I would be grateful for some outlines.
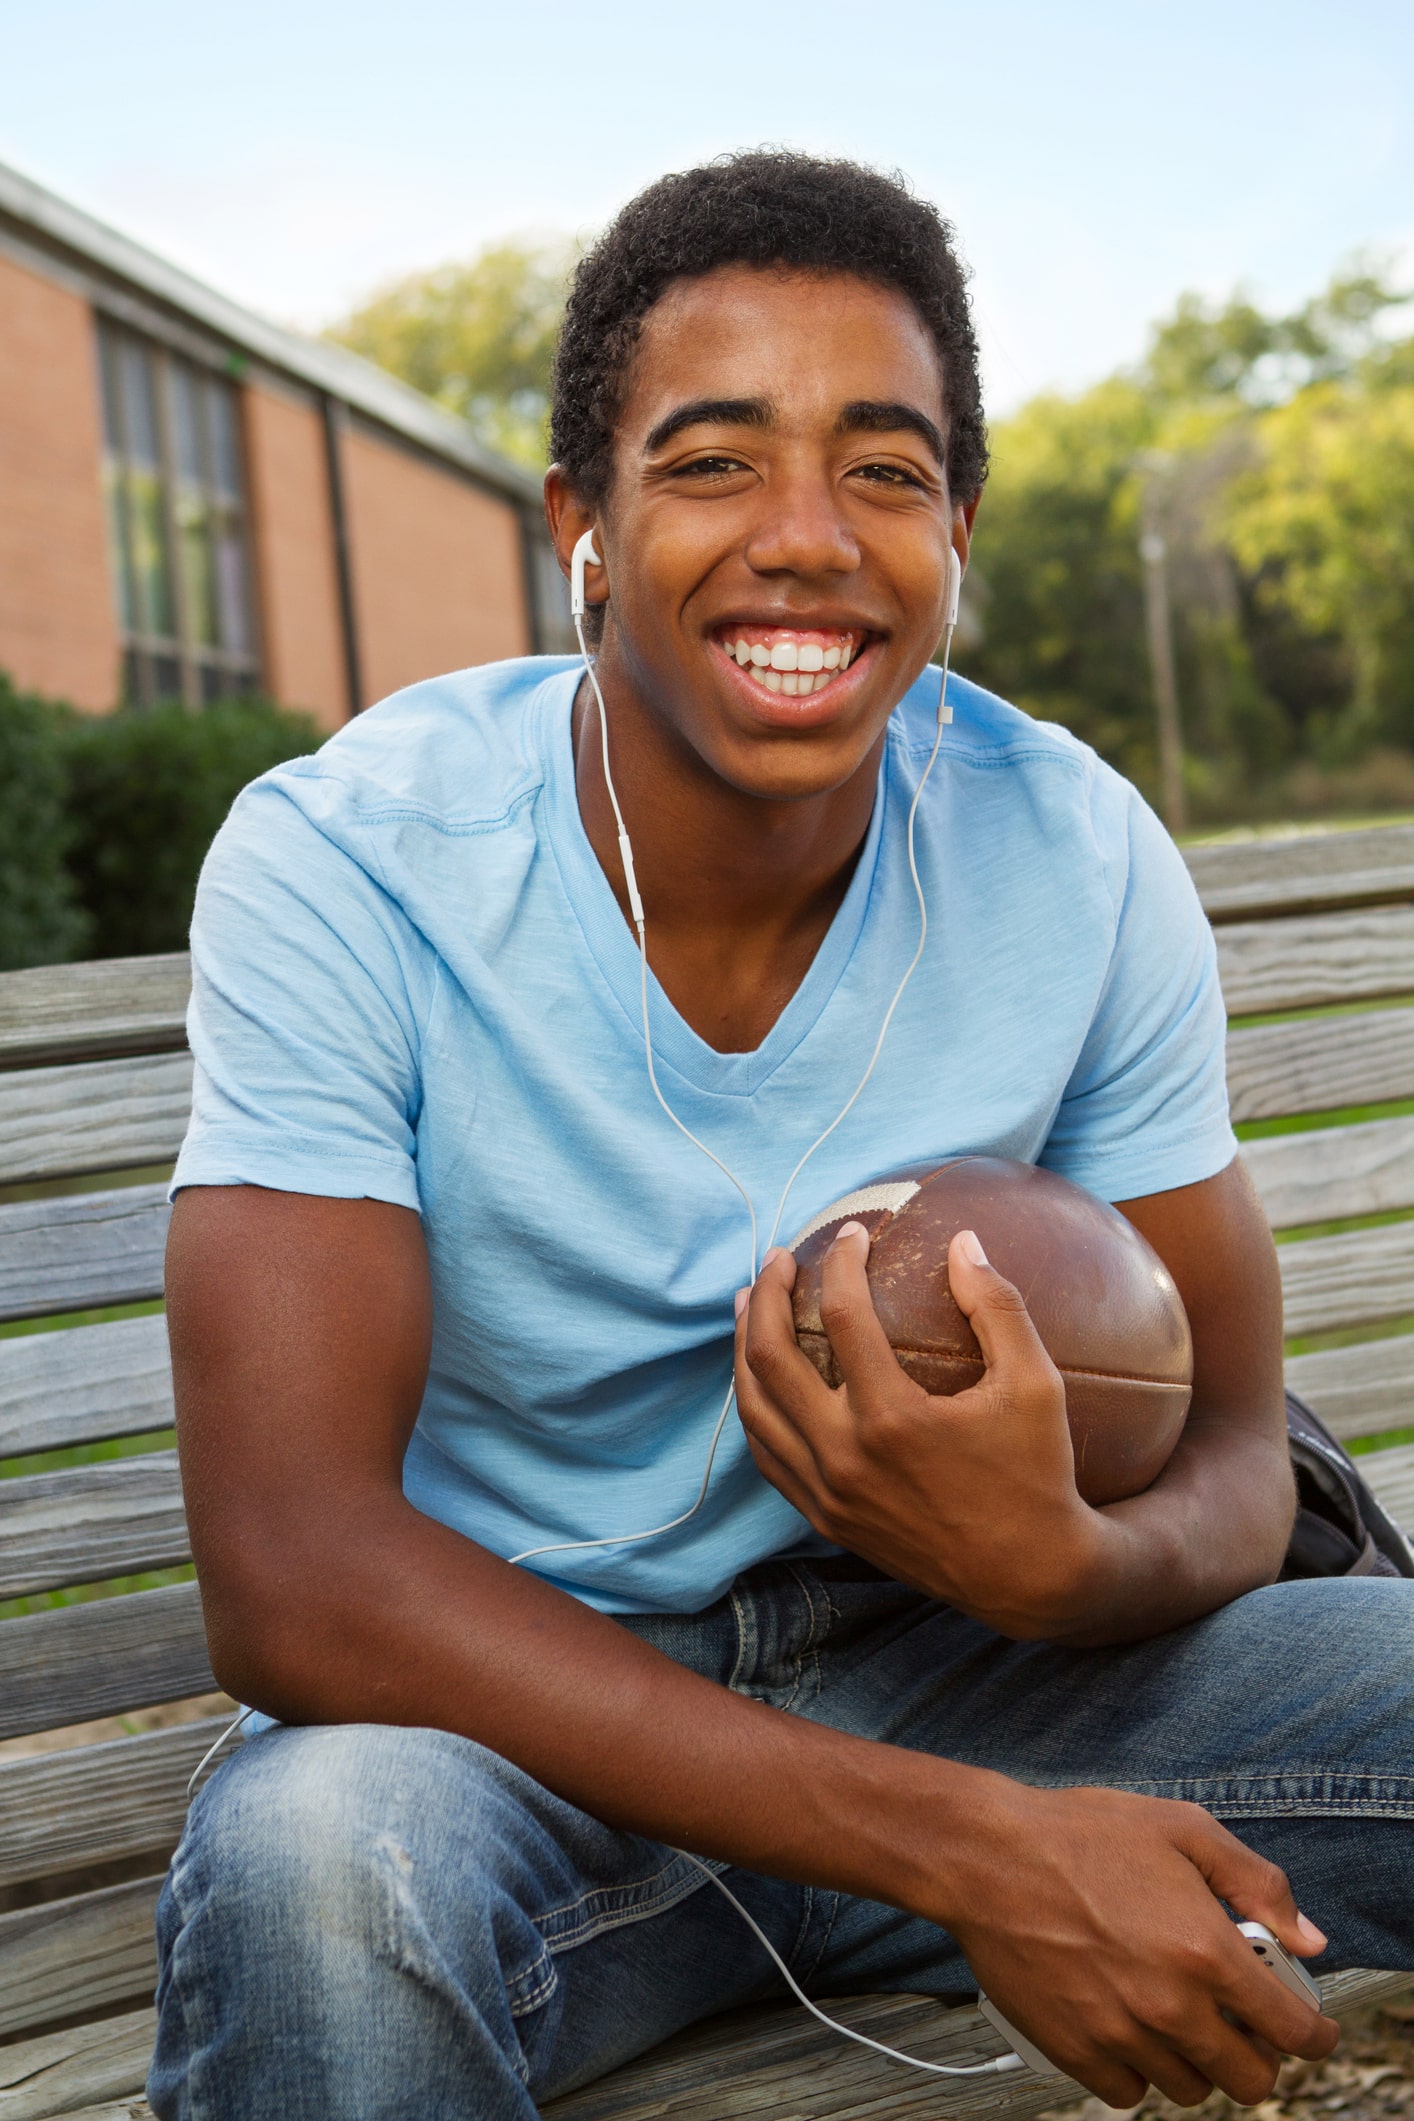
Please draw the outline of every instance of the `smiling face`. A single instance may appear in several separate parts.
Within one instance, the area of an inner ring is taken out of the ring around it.
[[[589,571],[590,599],[608,598],[599,667],[612,706],[650,719],[675,750],[741,793],[781,800],[829,792],[868,768],[891,710],[928,661],[942,630],[950,544],[965,562],[971,509],[952,504],[941,459],[946,416],[939,358],[929,333],[903,295],[849,276],[731,266],[673,285],[645,318],[616,432],[612,487],[602,510],[586,510],[551,473],[550,513],[563,560],[591,521],[605,567]]]

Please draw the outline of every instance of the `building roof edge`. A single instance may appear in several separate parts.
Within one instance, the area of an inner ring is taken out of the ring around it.
[[[538,478],[478,442],[465,423],[408,385],[348,349],[295,332],[253,312],[8,165],[0,161],[0,213],[66,251],[195,320],[236,349],[331,396],[466,471],[512,500],[539,508],[542,490]]]

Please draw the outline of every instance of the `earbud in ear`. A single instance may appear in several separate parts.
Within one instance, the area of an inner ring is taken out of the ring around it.
[[[571,611],[573,619],[581,619],[586,615],[585,573],[587,564],[602,565],[602,561],[594,543],[594,531],[592,527],[583,533],[574,546],[571,561]]]
[[[950,547],[948,557],[948,585],[945,626],[949,630],[954,629],[958,621],[963,570],[955,548]]]

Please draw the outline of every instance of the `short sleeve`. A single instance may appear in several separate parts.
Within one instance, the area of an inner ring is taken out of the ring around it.
[[[1226,1024],[1212,934],[1183,859],[1156,817],[1132,788],[1104,769],[1096,825],[1117,911],[1112,957],[1090,1030],[1069,1080],[1041,1161],[1103,1198],[1116,1202],[1198,1182],[1222,1171],[1238,1151],[1229,1116],[1225,1069]]]
[[[365,867],[305,812],[275,776],[245,791],[213,845],[201,875],[192,929],[193,992],[187,1021],[195,1068],[192,1118],[171,1188],[244,1184],[344,1198],[372,1197],[417,1209],[416,1134],[420,1095],[418,1024],[426,1020],[427,953],[404,916]]]

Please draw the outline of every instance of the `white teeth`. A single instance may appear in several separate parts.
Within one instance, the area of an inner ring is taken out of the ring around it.
[[[823,668],[824,652],[818,644],[803,644],[798,651],[798,668],[803,671],[818,672]]]
[[[762,681],[773,693],[780,693],[783,689],[784,680],[781,672],[768,668],[762,672]]]
[[[735,645],[733,653],[738,664],[744,666],[751,660],[751,648],[749,643],[744,640],[740,640]]]
[[[808,692],[812,689],[808,676],[803,685],[797,673],[793,671],[789,671],[782,674],[781,690],[785,695],[795,696],[802,691]]]
[[[839,667],[842,671],[848,668],[855,652],[852,646],[846,644],[841,648]]]
[[[750,647],[750,660],[756,668],[763,669],[771,665],[771,655],[769,650],[761,645],[755,644]]]
[[[798,667],[798,652],[795,642],[778,641],[772,645],[769,659],[771,669],[794,672]]]
[[[822,665],[825,670],[833,671],[839,667],[841,658],[841,651],[839,647],[833,645],[823,651],[822,660]]]

